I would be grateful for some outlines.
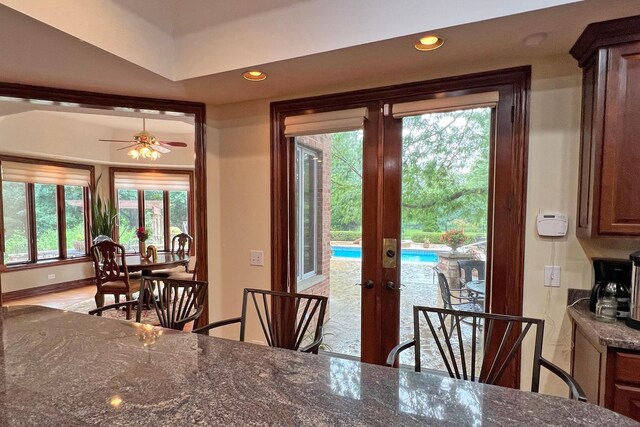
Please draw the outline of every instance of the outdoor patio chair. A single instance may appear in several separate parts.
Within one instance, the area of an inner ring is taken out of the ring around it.
[[[434,268],[437,274],[438,281],[444,308],[457,311],[482,312],[484,311],[483,306],[477,302],[477,298],[468,295],[468,291],[464,289],[453,291],[451,290],[446,276],[435,267]],[[450,317],[450,330],[452,330],[454,325],[454,318]]]
[[[485,280],[485,261],[479,260],[460,260],[456,262],[458,265],[459,279],[460,283],[463,287],[467,283],[473,280],[473,270],[477,271],[478,280]]]
[[[544,320],[532,318],[427,307],[413,306],[414,338],[397,345],[390,353],[387,359],[387,366],[394,366],[401,352],[413,347],[415,356],[415,372],[421,372],[421,330],[425,324],[420,322],[423,316],[430,333],[450,377],[487,384],[498,384],[504,373],[521,349],[523,340],[531,329],[535,326],[535,343],[533,358],[531,392],[539,392],[540,368],[544,367],[561,379],[569,388],[571,398],[577,400],[586,402],[586,395],[574,378],[552,363],[542,357],[542,349],[544,330]],[[472,325],[470,345],[464,345],[461,324],[462,318],[470,319]],[[482,351],[478,351],[477,342],[483,337],[477,334],[479,324],[485,324]],[[455,327],[447,330],[446,321],[447,316],[454,320]],[[443,329],[443,338],[435,330]],[[457,335],[457,339],[452,339],[452,335]]]
[[[328,298],[324,296],[311,295],[253,289],[244,289],[242,316],[215,322],[195,330],[193,332],[205,334],[211,329],[235,323],[240,323],[240,341],[244,341],[246,324],[249,305],[253,306],[263,331],[266,341],[269,346],[317,354],[323,338],[323,324]],[[313,340],[309,345],[302,346],[304,340]],[[277,316],[271,316],[275,312]]]

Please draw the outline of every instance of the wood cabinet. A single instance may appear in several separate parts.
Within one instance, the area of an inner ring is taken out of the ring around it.
[[[620,236],[640,236],[640,144],[640,16],[589,24],[570,52],[578,61],[583,73],[582,125],[577,222],[577,235],[581,237]]]
[[[573,345],[571,369],[571,374],[584,390],[589,402],[607,408],[636,420],[640,422],[640,351],[620,349],[604,346],[590,340],[575,322],[573,328]]]

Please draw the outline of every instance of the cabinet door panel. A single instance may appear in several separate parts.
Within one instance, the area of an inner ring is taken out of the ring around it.
[[[601,234],[617,234],[640,235],[640,187],[639,183],[640,154],[640,43],[629,43],[621,46],[609,48],[609,60],[606,95],[604,133],[599,230]]]
[[[635,387],[628,386],[620,384],[615,384],[614,389],[614,405],[612,409],[616,412],[640,422],[640,389]]]

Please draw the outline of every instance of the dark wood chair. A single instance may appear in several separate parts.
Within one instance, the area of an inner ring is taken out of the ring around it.
[[[158,326],[178,330],[190,330],[188,326],[196,323],[203,311],[207,293],[208,283],[204,281],[178,280],[154,276],[143,276],[142,281],[141,292],[147,293],[154,296],[148,299],[150,305],[155,311],[158,321]],[[101,316],[104,311],[123,308],[136,308],[136,322],[141,322],[141,316],[143,304],[138,304],[138,301],[126,301],[122,303],[118,303],[91,310],[89,314]]]
[[[267,343],[269,346],[317,354],[323,338],[323,324],[328,298],[324,296],[291,293],[253,289],[245,289],[243,298],[242,313],[241,317],[217,321],[195,330],[196,333],[208,333],[211,329],[240,322],[240,341],[244,341],[248,308],[252,306],[255,310]],[[272,318],[272,312],[277,309],[289,321],[279,322]],[[311,343],[303,347],[302,345],[305,339],[312,339]],[[312,331],[312,337],[307,334]]]
[[[140,279],[131,277],[128,272],[125,256],[125,248],[121,245],[109,240],[105,240],[91,246],[91,254],[93,258],[96,282],[96,292],[95,297],[96,307],[100,308],[104,306],[104,295],[114,295],[115,302],[118,303],[121,295],[124,295],[126,300],[133,300],[133,294],[139,290],[140,286]],[[126,306],[127,314],[127,319],[131,319],[131,306]]]
[[[171,253],[183,256],[189,256],[193,242],[193,238],[187,233],[181,233],[176,235],[172,238],[171,249]],[[195,267],[193,271],[189,271],[189,265],[188,265],[173,268],[154,271],[153,275],[159,277],[169,277],[181,280],[195,280]]]
[[[566,372],[542,357],[542,348],[544,332],[544,320],[524,317],[462,311],[438,308],[414,306],[413,310],[414,324],[414,338],[398,345],[391,351],[387,359],[387,366],[393,366],[402,351],[414,347],[415,361],[415,371],[421,372],[421,316],[425,320],[430,334],[435,343],[450,377],[488,384],[495,384],[499,382],[507,368],[521,349],[523,341],[531,329],[535,326],[535,345],[533,355],[533,365],[531,391],[538,393],[541,367],[546,368],[561,379],[569,388],[571,398],[586,402],[586,396],[577,382]],[[471,334],[470,345],[465,346],[461,325],[463,318],[471,323]],[[478,341],[482,338],[477,332],[484,329],[484,344],[480,353],[478,350]],[[448,330],[444,319],[448,316],[454,320],[452,328]],[[498,349],[487,350],[492,342],[500,342]],[[435,329],[440,329],[444,332],[440,335]],[[507,344],[512,339],[513,345]],[[484,328],[479,328],[482,323]]]

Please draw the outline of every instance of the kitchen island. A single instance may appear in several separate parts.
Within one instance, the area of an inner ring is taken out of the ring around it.
[[[313,355],[162,329],[134,323],[33,306],[17,306],[0,309],[0,324],[4,344],[0,347],[1,387],[0,421],[2,425],[176,425],[311,425],[315,426],[332,425],[519,425],[614,425],[620,427],[638,424],[627,418],[594,405],[561,398],[456,380],[432,374],[409,372],[321,355]]]

